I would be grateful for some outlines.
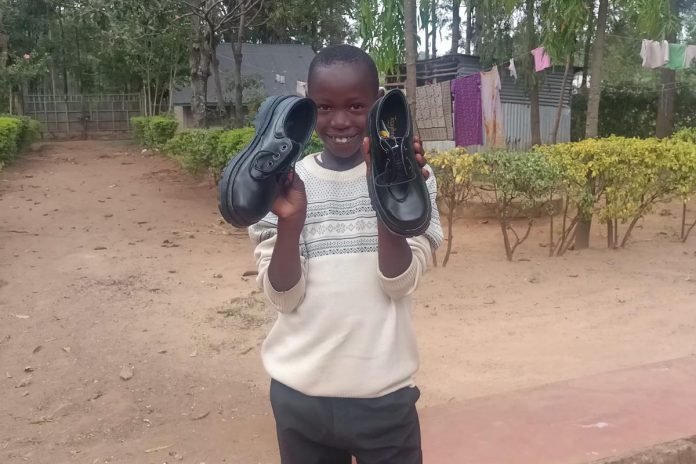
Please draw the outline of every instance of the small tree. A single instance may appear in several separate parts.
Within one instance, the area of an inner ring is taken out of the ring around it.
[[[466,204],[471,195],[473,188],[472,176],[480,169],[481,159],[479,155],[469,155],[464,148],[456,148],[439,153],[435,152],[429,155],[429,162],[435,173],[437,178],[438,192],[437,197],[438,207],[441,212],[446,212],[448,224],[448,240],[446,252],[442,265],[447,265],[451,252],[453,240],[453,226],[455,219],[455,210]]]
[[[515,250],[529,237],[537,216],[541,213],[552,213],[551,208],[554,194],[559,189],[560,173],[557,167],[542,154],[533,152],[519,152],[496,151],[483,154],[484,171],[483,182],[477,189],[482,202],[493,205],[501,229],[507,260],[512,261]],[[518,233],[513,224],[512,219],[521,215],[528,220],[524,233]]]

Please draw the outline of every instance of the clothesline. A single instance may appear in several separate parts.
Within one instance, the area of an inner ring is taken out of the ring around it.
[[[645,39],[642,38],[635,37],[631,36],[628,36],[610,33],[606,33],[607,36],[609,36],[627,39],[636,41],[641,42]],[[687,45],[691,45],[692,44],[688,44],[684,43]]]

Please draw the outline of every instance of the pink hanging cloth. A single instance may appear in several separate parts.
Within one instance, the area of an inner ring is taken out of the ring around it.
[[[539,72],[550,67],[551,67],[551,60],[548,54],[546,54],[544,47],[539,47],[529,52],[533,55],[535,64],[535,71]]]

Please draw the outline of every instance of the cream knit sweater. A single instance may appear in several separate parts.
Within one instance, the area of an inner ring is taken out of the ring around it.
[[[381,396],[414,383],[413,376],[418,367],[418,353],[411,320],[412,295],[431,258],[431,249],[439,246],[443,237],[435,202],[436,184],[432,174],[427,182],[433,207],[432,224],[423,236],[407,239],[414,255],[409,268],[400,276],[389,279],[380,273],[378,263],[377,220],[368,195],[365,162],[348,171],[333,171],[323,168],[317,161],[318,155],[311,155],[297,164],[296,171],[305,184],[308,202],[307,216],[299,244],[301,257],[302,275],[296,286],[286,292],[277,292],[271,285],[267,272],[276,238],[277,219],[272,213],[249,229],[259,272],[257,281],[270,302],[279,312],[277,320],[262,346],[262,357],[265,368],[272,378],[307,395],[317,396],[367,398]]]

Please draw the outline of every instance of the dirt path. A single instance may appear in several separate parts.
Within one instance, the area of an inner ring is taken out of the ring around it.
[[[258,347],[273,318],[255,291],[254,281],[241,275],[254,267],[248,238],[219,222],[214,190],[207,183],[179,173],[169,160],[147,155],[125,142],[88,142],[46,143],[0,175],[0,461],[43,463],[277,463],[273,424],[267,399],[268,381],[260,363]],[[505,263],[497,227],[472,221],[458,223],[454,256],[449,267],[431,271],[417,296],[415,318],[423,362],[418,381],[423,391],[422,408],[696,353],[696,238],[685,245],[674,241],[678,218],[655,215],[643,223],[629,249],[612,253],[599,249],[552,260],[546,257],[544,228],[537,229],[515,263]],[[678,211],[677,205],[660,206]]]

